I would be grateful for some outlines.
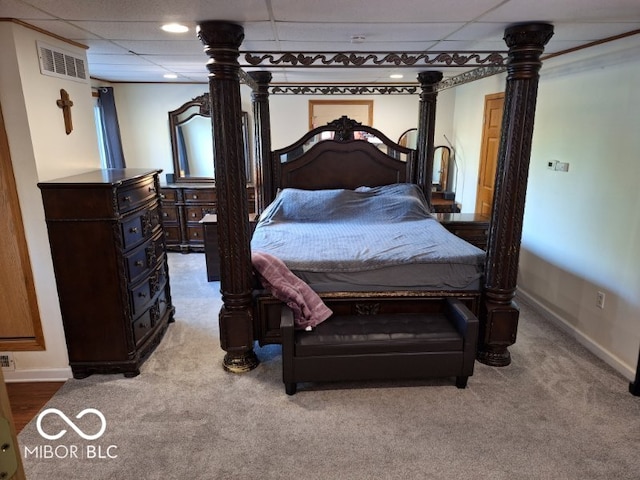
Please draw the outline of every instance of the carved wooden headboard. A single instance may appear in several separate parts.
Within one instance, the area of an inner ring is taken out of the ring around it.
[[[298,188],[310,190],[338,188],[354,189],[360,186],[376,186],[404,182],[415,183],[416,165],[416,150],[404,147],[394,142],[378,130],[344,116],[323,126],[313,129],[292,145],[272,152],[272,191],[283,188]]]

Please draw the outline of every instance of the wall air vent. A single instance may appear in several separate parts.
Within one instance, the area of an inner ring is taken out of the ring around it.
[[[87,74],[85,66],[85,60],[74,54],[41,42],[37,42],[38,54],[41,74],[61,78],[87,83]]]

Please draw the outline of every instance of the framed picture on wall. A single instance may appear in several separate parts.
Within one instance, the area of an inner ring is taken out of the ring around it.
[[[309,128],[310,130],[319,126],[324,125],[344,115],[364,125],[372,126],[373,122],[373,100],[309,100]]]

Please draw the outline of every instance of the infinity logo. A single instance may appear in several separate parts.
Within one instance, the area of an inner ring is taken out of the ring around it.
[[[48,408],[39,414],[37,421],[37,429],[41,436],[49,440],[57,440],[68,432],[64,429],[54,435],[47,434],[43,431],[41,426],[42,420],[46,415],[53,414],[57,415],[65,422],[81,437],[86,440],[94,440],[102,436],[106,428],[106,420],[103,414],[99,410],[92,408],[88,408],[81,411],[75,418],[79,419],[88,413],[92,413],[98,416],[101,421],[101,427],[97,434],[87,435],[81,430],[60,410],[53,408]]]

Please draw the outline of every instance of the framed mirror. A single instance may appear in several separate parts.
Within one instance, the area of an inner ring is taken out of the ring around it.
[[[188,101],[177,109],[169,112],[169,126],[174,169],[174,182],[183,182],[215,183],[211,118],[211,106],[208,92],[205,93]],[[245,171],[248,185],[253,182],[249,143],[248,113],[242,112],[242,131],[244,147]]]
[[[432,176],[432,185],[433,191],[444,192],[451,192],[455,183],[455,172],[451,170],[455,165],[452,155],[452,150],[449,146],[442,145],[434,147],[433,169]],[[417,128],[411,128],[402,133],[398,141],[400,145],[415,149],[417,145]]]
[[[432,184],[435,191],[444,191],[448,189],[449,179],[450,165],[451,149],[447,146],[437,146],[434,150],[434,154],[433,173]]]

